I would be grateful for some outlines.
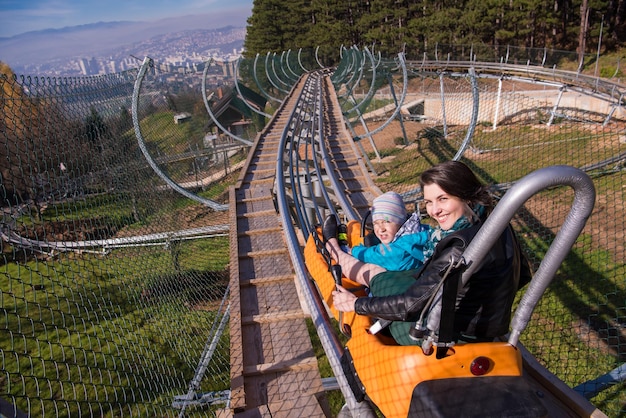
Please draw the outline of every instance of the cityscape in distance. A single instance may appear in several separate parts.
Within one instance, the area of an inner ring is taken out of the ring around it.
[[[135,22],[113,22],[106,24],[101,23],[80,27],[66,28],[66,30],[98,37],[97,33],[109,42],[93,42],[78,46],[68,41],[64,48],[57,39],[56,53],[46,48],[46,42],[50,42],[50,35],[47,31],[31,32],[11,38],[0,38],[0,55],[0,59],[10,66],[14,73],[29,76],[52,77],[92,76],[119,72],[139,67],[146,56],[159,63],[174,67],[194,67],[211,59],[226,62],[236,61],[240,57],[246,32],[245,27],[228,26],[214,29],[198,29],[180,30],[156,34],[142,40],[140,35],[134,33],[125,38],[123,34],[125,29],[138,26]],[[118,34],[119,44],[115,45],[114,37],[106,35],[113,32]],[[59,40],[81,38],[75,35],[71,37],[56,36]]]

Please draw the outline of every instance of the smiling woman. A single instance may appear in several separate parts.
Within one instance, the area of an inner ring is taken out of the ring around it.
[[[350,274],[349,278],[370,288],[371,297],[359,297],[339,285],[333,293],[333,303],[336,309],[343,312],[352,312],[391,321],[390,331],[396,342],[402,345],[421,344],[421,339],[409,331],[423,324],[415,322],[430,298],[437,290],[441,280],[441,275],[461,253],[477,232],[493,207],[493,201],[487,189],[466,165],[457,161],[448,161],[426,170],[420,177],[428,214],[439,224],[432,231],[424,249],[424,254],[428,261],[421,269],[396,272],[386,272],[376,265],[352,263],[343,272],[361,271],[358,276]],[[484,266],[473,275],[465,288],[459,291],[457,298],[457,311],[455,317],[455,335],[458,340],[489,341],[503,335],[508,331],[511,304],[518,288],[530,279],[530,271],[528,263],[522,254],[512,229],[508,228],[494,245]],[[332,238],[326,245],[332,255],[338,255]],[[335,258],[341,266],[345,256]]]
[[[464,215],[472,216],[469,206],[458,197],[448,194],[438,185],[434,183],[423,186],[423,190],[424,196],[424,200],[428,214],[435,220],[443,230],[447,230],[451,229],[455,222]]]
[[[328,250],[350,279],[369,287],[370,278],[380,273],[389,270],[397,271],[418,268],[422,263],[433,255],[437,243],[450,234],[478,223],[492,211],[493,203],[486,186],[482,185],[475,175],[465,164],[455,161],[448,161],[426,170],[420,177],[420,184],[424,193],[424,199],[428,215],[439,224],[433,230],[423,225],[419,226],[419,215],[413,214],[417,218],[418,228],[413,227],[412,233],[395,239],[394,243],[381,231],[382,225],[376,226],[380,219],[374,219],[374,231],[383,244],[365,251],[360,247],[354,247],[351,256],[341,251],[339,244],[330,231],[325,232]],[[393,260],[400,256],[393,250],[398,246],[406,250],[404,254],[417,260],[415,264],[402,259],[402,264],[395,261],[385,262],[385,258]],[[378,257],[368,259],[360,254],[367,252],[373,252],[378,250]],[[388,213],[390,198],[384,198],[381,203]],[[374,200],[372,214],[376,214],[377,200],[386,197],[387,193]],[[342,302],[342,297],[338,293],[340,300],[335,302]]]
[[[444,231],[453,230],[456,222],[464,217],[473,223],[482,215],[488,215],[493,207],[493,201],[486,187],[482,185],[471,170],[463,163],[456,161],[450,161],[438,165],[424,172],[419,180],[422,188],[427,212],[438,224],[438,228]]]

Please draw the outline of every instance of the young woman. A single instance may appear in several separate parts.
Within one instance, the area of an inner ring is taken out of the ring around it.
[[[333,293],[333,305],[340,311],[354,311],[358,314],[394,321],[390,329],[393,336],[399,344],[415,344],[420,342],[409,338],[408,333],[433,293],[437,291],[443,273],[450,263],[450,257],[459,258],[493,208],[493,201],[487,189],[464,163],[449,161],[430,168],[421,175],[420,180],[428,215],[438,223],[425,247],[425,254],[431,256],[421,269],[399,272],[387,272],[379,266],[347,259],[338,253],[338,246],[335,239],[327,239],[327,248],[340,264],[345,276],[369,287],[372,297],[357,298],[354,294],[339,286]],[[512,229],[508,227],[495,243],[480,268],[457,294],[454,327],[457,340],[480,341],[492,340],[508,332],[512,304],[517,289],[530,279],[530,268],[522,254]]]

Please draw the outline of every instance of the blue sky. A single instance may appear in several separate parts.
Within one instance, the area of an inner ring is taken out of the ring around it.
[[[230,16],[241,13],[244,19],[251,15],[253,0],[0,0],[0,37],[8,37],[31,31],[54,28],[55,29],[99,22],[122,21],[151,21],[165,18],[189,15],[222,14]],[[232,23],[224,21],[222,27]]]

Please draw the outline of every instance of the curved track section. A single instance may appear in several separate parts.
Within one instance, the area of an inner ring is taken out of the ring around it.
[[[296,106],[298,95],[292,92],[257,139],[237,184],[230,192],[231,252],[231,302],[232,312],[230,321],[231,343],[231,408],[236,415],[246,416],[254,411],[260,415],[286,416],[292,411],[301,411],[303,416],[323,416],[324,406],[317,398],[323,396],[323,389],[308,333],[293,277],[293,271],[283,236],[282,228],[274,203],[273,190],[279,141],[292,109]],[[303,80],[293,90],[302,89]]]
[[[328,175],[334,190],[338,190],[342,192],[337,194],[336,198],[345,214],[346,218],[350,220],[360,220],[366,215],[371,201],[378,195],[382,193],[372,180],[367,171],[362,156],[358,151],[345,126],[339,105],[336,100],[335,90],[329,77],[325,77],[323,81],[324,85],[323,92],[323,137],[325,144],[321,151],[325,165],[328,169]]]
[[[311,229],[330,212],[343,214],[350,219],[360,218],[366,213],[371,199],[380,193],[369,178],[342,121],[342,116],[330,80],[320,72],[306,75],[297,83],[267,126],[257,138],[237,183],[230,191],[231,291],[231,408],[235,415],[256,413],[277,416],[327,416],[329,412],[324,389],[304,319],[310,314],[317,326],[323,319],[316,316],[325,310],[320,306],[309,309],[316,312],[305,313],[301,307],[299,292],[308,292],[303,274],[303,261],[297,257]],[[324,342],[326,352],[334,349],[338,360],[341,348],[337,341]],[[305,305],[313,298],[308,295],[301,299]],[[323,184],[330,182],[333,189],[324,189]],[[352,408],[358,408],[355,402],[347,400]]]

